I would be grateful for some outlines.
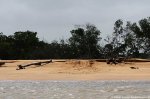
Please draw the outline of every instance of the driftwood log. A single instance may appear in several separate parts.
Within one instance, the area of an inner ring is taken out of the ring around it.
[[[47,64],[52,62],[52,60],[49,60],[47,61],[35,62],[26,64],[20,65],[17,66],[19,67],[15,70],[25,69],[25,68],[30,66],[33,65],[38,65],[38,66],[43,64]]]
[[[129,67],[132,69],[140,69],[137,67]]]
[[[0,62],[0,66],[4,65],[6,63],[4,62]]]

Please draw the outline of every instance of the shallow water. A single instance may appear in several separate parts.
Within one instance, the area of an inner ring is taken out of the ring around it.
[[[150,99],[150,81],[0,81],[0,99]]]

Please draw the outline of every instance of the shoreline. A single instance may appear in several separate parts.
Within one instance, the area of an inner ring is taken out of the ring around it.
[[[150,82],[150,80],[0,80],[0,84],[2,82]]]
[[[119,80],[128,80],[132,81],[139,80],[150,80],[150,75],[139,75],[141,74],[137,75],[121,75],[121,76],[117,74],[113,76],[110,76],[113,74],[106,74],[102,76],[101,74],[51,74],[51,75],[44,77],[40,77],[40,78],[38,77],[34,78],[36,77],[32,75],[31,77],[27,76],[28,77],[15,77],[11,76],[7,77],[9,76],[5,77],[7,76],[4,77],[0,76],[0,80],[24,80],[26,81],[33,80],[37,81],[36,80],[44,81],[51,80],[56,81],[54,80],[63,81],[100,81],[109,80],[109,81],[113,80],[117,81],[117,80],[121,81]],[[98,76],[100,77],[97,77]]]

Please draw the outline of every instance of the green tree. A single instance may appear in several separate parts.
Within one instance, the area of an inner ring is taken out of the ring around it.
[[[91,24],[86,24],[86,26],[84,27],[78,27],[78,28],[71,31],[71,35],[73,35],[69,38],[69,42],[72,48],[75,55],[79,58],[94,58],[98,57],[99,53],[99,46],[98,42],[100,41],[100,31],[96,28],[97,27]]]
[[[10,46],[9,42],[7,42],[8,37],[2,33],[0,33],[0,59],[7,59],[7,57],[9,53],[8,54],[9,46]]]
[[[104,40],[107,42],[107,43],[104,48],[105,54],[107,58],[118,58],[120,56],[124,56],[126,47],[125,40],[124,42],[125,37],[126,33],[125,35],[123,24],[123,21],[119,19],[119,20],[116,21],[114,25],[114,31],[111,37],[112,38],[108,38]]]
[[[142,51],[146,54],[148,55],[149,54],[150,56],[150,18],[148,17],[149,18],[145,18],[141,20],[137,23],[135,23],[131,24],[130,29],[136,36],[136,50],[138,50]]]
[[[27,31],[23,32],[19,31],[21,32],[15,32],[14,35],[11,36],[14,42],[14,45],[16,56],[18,56],[18,58],[23,59],[21,58],[25,59],[23,58],[27,59],[29,55],[32,50],[36,50],[38,47],[39,40],[37,36],[37,33],[35,32]]]

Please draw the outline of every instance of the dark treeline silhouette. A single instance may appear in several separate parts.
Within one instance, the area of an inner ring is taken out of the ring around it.
[[[12,35],[7,36],[2,33],[0,33],[0,59],[51,59],[49,58],[56,59],[78,59],[76,58],[84,59],[105,58],[127,57],[134,58],[149,58],[150,54],[150,18],[143,18],[145,19],[141,19],[138,23],[133,23],[129,22],[123,23],[123,21],[119,19],[115,22],[114,26],[114,30],[112,34],[106,38],[104,39],[106,44],[103,46],[99,45],[102,38],[100,36],[101,32],[97,28],[96,26],[91,24],[87,24],[84,26],[77,26],[72,30],[70,31],[71,35],[71,37],[66,40],[54,41],[50,43],[45,42],[40,40],[37,36],[37,32],[27,31],[21,32],[23,31],[16,32]]]

